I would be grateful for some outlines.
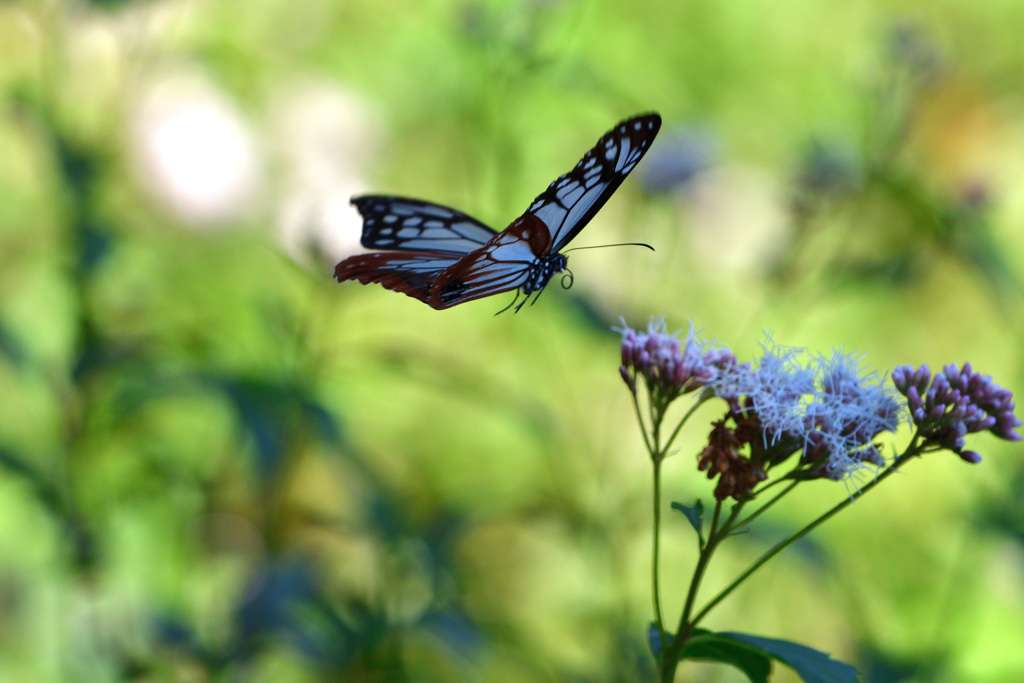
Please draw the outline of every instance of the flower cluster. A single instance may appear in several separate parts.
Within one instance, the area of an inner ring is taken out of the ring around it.
[[[911,417],[921,436],[935,445],[952,450],[968,463],[979,463],[982,457],[977,452],[965,449],[965,436],[971,433],[988,431],[1000,438],[1012,441],[1021,441],[1021,435],[1014,430],[1023,423],[1014,413],[1015,406],[1011,392],[993,383],[991,377],[974,372],[969,362],[958,368],[952,364],[945,366],[941,372],[932,377],[931,371],[926,364],[915,370],[910,366],[901,366],[893,371],[892,378],[897,390],[906,397]]]
[[[668,333],[662,318],[652,318],[645,333],[623,326],[617,330],[622,336],[620,373],[636,398],[638,377],[642,377],[650,401],[655,429],[669,404],[680,395],[703,389],[702,398],[717,397],[727,402],[725,416],[714,422],[708,441],[698,456],[698,468],[711,479],[718,478],[714,497],[746,500],[774,467],[796,456],[796,462],[784,477],[793,480],[819,479],[846,480],[864,468],[876,471],[887,463],[876,441],[882,433],[895,431],[908,410],[925,447],[951,449],[967,462],[978,463],[982,456],[965,448],[965,435],[986,430],[1006,440],[1022,440],[1015,429],[1023,424],[1015,415],[1012,394],[965,364],[961,369],[951,364],[933,377],[928,367],[898,367],[892,374],[894,386],[885,384],[876,373],[862,371],[860,357],[840,351],[814,356],[804,350],[779,346],[768,337],[758,362],[741,364],[728,349],[715,347],[697,337],[692,325],[684,341]],[[897,391],[906,398],[906,408],[898,399]]]
[[[793,476],[840,480],[867,466],[880,467],[885,462],[874,440],[880,433],[896,429],[900,420],[900,407],[875,373],[862,374],[857,356],[837,351],[828,356],[809,357],[805,351],[777,346],[769,340],[763,344],[764,354],[754,367],[737,367],[720,375],[712,385],[716,395],[727,401],[732,419],[747,432],[759,430],[760,443],[748,436],[751,458],[768,468],[799,452],[800,462]]]
[[[709,343],[698,338],[692,324],[684,342],[677,338],[678,332],[668,333],[663,317],[650,319],[646,333],[628,327],[623,320],[621,328],[615,328],[622,336],[620,373],[632,393],[636,393],[638,375],[643,378],[652,394],[656,395],[659,404],[670,401],[678,395],[700,389],[717,377],[722,370],[737,365],[736,357],[727,348],[715,348]]]

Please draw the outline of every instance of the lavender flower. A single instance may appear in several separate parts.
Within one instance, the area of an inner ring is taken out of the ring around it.
[[[776,346],[770,338],[763,343],[764,355],[753,368],[737,366],[719,375],[712,384],[715,394],[729,402],[735,423],[750,431],[750,421],[755,420],[761,431],[762,444],[750,442],[752,458],[770,465],[780,463],[798,451],[808,468],[800,474],[804,478],[824,477],[838,481],[867,466],[883,466],[884,460],[873,440],[882,432],[895,430],[900,420],[900,407],[875,373],[862,374],[858,357],[837,350],[827,357],[808,358],[805,350]]]
[[[993,383],[991,377],[974,372],[970,363],[966,363],[959,369],[951,363],[933,378],[927,364],[915,370],[909,366],[902,366],[893,370],[892,377],[898,391],[906,397],[913,422],[926,440],[941,447],[951,449],[967,462],[976,463],[981,462],[981,455],[974,451],[966,450],[965,436],[970,433],[988,431],[1000,438],[1011,441],[1021,441],[1021,435],[1014,430],[1023,423],[1014,414],[1015,405],[1011,392]]]
[[[873,441],[882,432],[895,430],[900,423],[901,409],[893,396],[892,390],[884,385],[876,373],[861,374],[859,358],[834,350],[830,357],[820,356],[816,362],[819,377],[818,388],[805,411],[806,428],[810,431],[807,439],[815,444],[806,448],[805,459],[810,461],[823,460],[818,474],[831,479],[840,479],[868,464],[880,467],[884,465],[884,460]]]
[[[636,393],[636,377],[643,377],[655,401],[663,405],[677,396],[702,388],[717,377],[722,370],[737,365],[736,357],[726,348],[714,347],[712,343],[699,339],[692,323],[684,343],[677,338],[678,332],[668,333],[663,317],[651,317],[646,333],[629,328],[620,318],[621,328],[613,328],[622,335],[620,373],[632,392]]]
[[[803,352],[799,349],[777,346],[770,337],[761,344],[764,352],[760,361],[753,368],[748,364],[734,367],[716,377],[712,387],[717,396],[738,407],[738,398],[745,396],[764,427],[765,442],[772,443],[779,441],[785,433],[799,431],[802,427],[802,404],[805,396],[814,390],[814,372],[800,364],[799,357]]]

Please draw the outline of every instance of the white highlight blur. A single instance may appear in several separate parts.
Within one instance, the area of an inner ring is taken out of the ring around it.
[[[217,227],[241,219],[260,189],[263,175],[255,138],[236,105],[206,80],[195,76],[173,75],[154,82],[143,90],[133,120],[133,149],[136,161],[151,192],[179,217],[198,227]]]
[[[350,202],[352,196],[367,193],[370,189],[364,178],[365,170],[377,156],[382,135],[378,117],[364,100],[328,80],[288,85],[277,95],[270,110],[275,145],[283,155],[282,199],[279,204],[277,221],[279,238],[283,248],[297,261],[305,261],[311,246],[334,261],[362,250],[359,244],[363,220]]]

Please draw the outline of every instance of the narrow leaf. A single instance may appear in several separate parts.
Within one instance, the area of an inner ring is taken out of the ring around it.
[[[849,664],[833,659],[827,654],[806,646],[790,641],[767,638],[738,633],[717,633],[716,636],[737,641],[752,647],[785,664],[791,668],[807,683],[857,683],[857,670]]]
[[[699,632],[688,641],[679,659],[707,660],[731,665],[741,670],[752,683],[767,683],[771,668],[771,660],[768,654],[744,643],[709,632]]]
[[[672,508],[681,512],[687,519],[698,535],[699,543],[702,548],[706,544],[702,532],[703,521],[702,517],[704,508],[701,500],[697,499],[692,507],[685,506],[681,503],[675,502],[671,503]]]

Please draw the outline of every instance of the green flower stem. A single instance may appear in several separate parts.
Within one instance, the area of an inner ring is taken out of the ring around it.
[[[704,573],[715,548],[722,538],[719,532],[719,524],[721,516],[722,502],[716,500],[708,540],[699,557],[685,602],[680,623],[680,632],[687,624],[695,602],[697,592]]]
[[[901,465],[911,458],[919,454],[915,438],[909,448],[900,456],[879,476],[850,497],[846,498],[824,514],[801,529],[788,538],[778,543],[765,553],[735,580],[707,604],[693,619],[690,628],[696,626],[712,609],[758,569],[791,544],[805,536],[820,525],[857,500],[898,470]]]
[[[736,505],[725,522],[720,524],[722,505],[722,501],[716,501],[708,539],[701,551],[690,584],[686,600],[676,633],[669,647],[663,654],[661,662],[662,683],[669,683],[673,681],[681,652],[697,622],[690,620],[698,589],[714,551],[719,543],[729,535],[734,521],[743,503]]]
[[[776,503],[783,497],[789,493],[792,489],[800,483],[799,481],[791,481],[790,484],[759,508],[742,520],[736,523],[735,528],[740,528],[746,526]]]
[[[652,570],[652,593],[655,618],[661,644],[667,643],[667,635],[665,629],[660,600],[659,561],[659,551],[661,495],[661,470],[662,458],[656,458],[652,453],[653,465],[653,533]]]
[[[697,401],[693,404],[677,425],[666,442],[663,450],[667,451],[683,426],[693,414],[703,403],[707,401],[711,397],[701,394]],[[664,455],[667,457],[667,453]]]
[[[648,386],[648,406],[649,420],[652,426],[653,444],[653,448],[657,451],[657,437],[660,426],[660,420],[659,413],[656,408],[657,406],[657,394],[655,390]]]
[[[708,541],[702,550],[692,579],[679,625],[669,647],[663,652],[660,662],[662,683],[672,683],[681,654],[693,631],[712,609],[769,560],[793,543],[806,535],[886,479],[910,459],[920,455],[927,449],[919,445],[919,436],[916,432],[906,450],[879,476],[852,496],[845,499],[824,514],[766,552],[736,579],[716,596],[695,616],[691,619],[690,615],[702,577],[718,544],[732,533],[737,528],[750,522],[792,489],[799,482],[794,482],[759,509],[737,524],[736,520],[743,506],[743,502],[736,504],[724,523],[720,524],[721,502],[716,504]]]
[[[647,430],[642,417],[637,394],[633,391],[632,397],[636,415],[641,431],[642,436],[645,443],[645,445],[653,460],[655,451],[648,437]]]
[[[655,406],[652,400],[650,404],[652,426],[649,438],[642,419],[638,399],[635,393],[633,399],[634,407],[644,440],[653,463],[653,507],[652,576],[652,596],[655,620],[662,643],[667,642],[667,634],[664,627],[664,621],[660,601],[660,534],[661,512],[661,465],[667,454],[667,450],[685,422],[692,416],[698,406],[706,400],[703,396],[688,410],[672,433],[664,446],[660,445],[660,429],[665,407],[672,399],[665,400],[664,405]]]

